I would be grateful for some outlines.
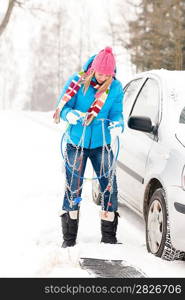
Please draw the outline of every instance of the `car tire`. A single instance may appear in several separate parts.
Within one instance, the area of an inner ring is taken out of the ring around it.
[[[147,211],[146,220],[146,244],[148,252],[152,253],[156,256],[168,261],[184,259],[185,253],[179,250],[176,250],[172,245],[170,235],[170,227],[168,217],[168,211],[166,203],[166,195],[164,189],[160,188],[155,191],[151,197]]]
[[[101,195],[99,181],[96,179],[97,180],[93,180],[92,183],[92,194],[93,202],[97,205],[101,205],[102,197],[102,193]]]

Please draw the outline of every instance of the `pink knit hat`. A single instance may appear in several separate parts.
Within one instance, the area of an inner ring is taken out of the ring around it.
[[[97,72],[106,75],[114,75],[114,72],[116,64],[114,56],[112,52],[112,48],[110,47],[106,47],[106,48],[100,51],[93,61],[92,66],[91,64],[91,69],[92,69]]]

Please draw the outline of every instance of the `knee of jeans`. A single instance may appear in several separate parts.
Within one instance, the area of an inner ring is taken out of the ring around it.
[[[69,203],[64,203],[62,207],[63,210],[70,211],[74,211],[75,209],[75,211],[80,209],[79,205],[77,204],[70,206]]]
[[[118,207],[118,205],[117,201],[113,202],[111,201],[109,205],[108,206],[108,202],[104,203],[103,208],[105,210],[107,210],[111,212],[113,211],[117,211]]]

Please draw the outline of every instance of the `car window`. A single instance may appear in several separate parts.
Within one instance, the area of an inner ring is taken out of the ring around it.
[[[132,102],[135,98],[135,91],[136,93],[138,89],[141,84],[141,83],[143,80],[143,78],[138,78],[140,79],[136,79],[128,83],[124,88],[125,93],[124,100],[125,104],[127,101]]]
[[[124,96],[124,116],[125,122],[128,119],[131,109],[142,84],[144,81],[143,77],[138,79],[136,79],[128,83],[124,88],[125,93]]]
[[[179,123],[185,124],[185,107],[184,107],[180,115]]]
[[[154,125],[155,124],[156,124],[158,120],[159,108],[159,99],[160,101],[159,87],[157,81],[153,79],[148,79],[144,85],[137,98],[132,109],[131,114],[131,115],[136,116],[142,116],[149,117]]]

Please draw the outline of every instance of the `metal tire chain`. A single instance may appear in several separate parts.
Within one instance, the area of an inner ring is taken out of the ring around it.
[[[70,185],[68,185],[67,180],[67,178],[66,177],[65,184],[65,188],[68,201],[71,208],[72,208],[74,202],[73,199],[73,195],[78,194],[81,189],[82,189],[83,185],[83,182],[81,186],[78,185],[77,189],[73,191],[72,190],[72,184],[75,170],[79,171],[81,166],[81,163],[80,163],[78,168],[75,168],[77,160],[78,152],[79,152],[80,144],[82,144],[80,156],[82,157],[83,156],[84,140],[85,135],[86,127],[84,126],[81,139],[80,140],[79,145],[75,145],[73,142],[72,145],[76,148],[75,157],[73,162],[73,166],[72,163],[71,165],[67,154],[67,148],[66,146],[65,153],[65,157],[64,155],[65,161],[65,163],[68,163],[71,168],[72,166],[72,173],[71,178]],[[67,190],[70,191],[70,198],[69,198]],[[69,134],[68,137],[69,139]]]
[[[101,202],[102,210],[104,210],[104,195],[107,191],[109,186],[111,187],[109,193],[109,199],[107,203],[107,206],[105,211],[108,211],[109,203],[111,203],[110,199],[113,192],[113,188],[112,190],[114,176],[116,172],[116,164],[115,157],[113,160],[112,165],[111,167],[110,160],[110,154],[112,150],[112,147],[110,150],[107,146],[105,136],[104,123],[102,118],[102,131],[103,139],[102,156],[100,170],[100,174],[102,174],[102,170],[105,178],[108,178],[108,182],[107,186],[101,194]],[[72,207],[74,202],[73,199],[73,195],[79,193],[83,186],[83,184],[73,191],[72,190],[71,188],[75,170],[79,171],[81,164],[80,164],[78,168],[76,167],[75,169],[77,159],[77,155],[81,144],[81,152],[80,156],[83,157],[84,142],[86,127],[85,125],[82,134],[82,136],[78,145],[75,145],[70,138],[69,134],[66,131],[67,138],[70,142],[76,149],[75,158],[73,164],[70,163],[67,153],[67,148],[65,148],[64,157],[65,161],[72,169],[72,173],[70,185],[68,185],[67,180],[67,178],[65,178],[65,188],[68,201],[69,201],[70,207]],[[104,161],[105,153],[105,149],[106,149],[109,155],[108,156],[108,167],[109,171],[106,176],[105,169]],[[70,191],[70,198],[69,198],[67,190]]]
[[[105,175],[105,178],[108,178],[108,182],[107,186],[104,190],[103,192],[100,192],[101,196],[101,205],[103,211],[104,209],[104,196],[107,191],[109,191],[109,198],[107,204],[106,210],[104,211],[108,212],[109,205],[111,204],[111,201],[110,201],[112,193],[113,193],[113,181],[115,173],[116,167],[115,159],[113,157],[112,166],[112,171],[111,169],[110,158],[110,154],[112,150],[112,148],[109,149],[107,146],[105,136],[105,129],[103,119],[102,122],[102,126],[103,144],[102,152],[101,169],[100,168],[101,172],[103,168],[103,174],[107,174],[105,172],[104,158],[105,154],[105,149],[107,150],[108,154],[108,169],[109,171],[106,177]],[[109,189],[110,186],[110,191]]]
[[[168,214],[168,210],[166,196],[166,192],[164,188],[164,192],[163,195],[165,200],[167,211],[167,226],[166,241],[163,252],[161,258],[168,261],[179,260],[184,260],[185,256],[185,252],[178,250],[174,248],[171,242],[170,230],[170,226]]]
[[[172,246],[170,234],[170,228],[169,219],[167,219],[167,226],[166,243],[163,251],[162,258],[163,259],[168,261],[177,260],[183,260],[185,255],[183,251],[177,250]]]

